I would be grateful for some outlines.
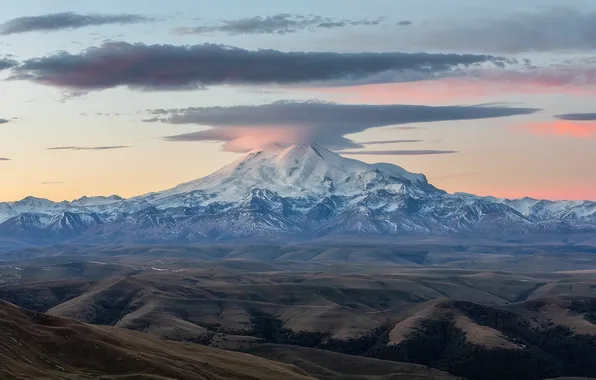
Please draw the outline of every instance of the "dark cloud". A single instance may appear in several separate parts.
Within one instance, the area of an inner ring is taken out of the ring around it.
[[[79,98],[86,96],[88,93],[87,91],[73,90],[67,89],[67,90],[63,92],[61,97],[59,101],[57,102],[63,103],[72,99]]]
[[[457,153],[457,151],[447,150],[385,150],[377,151],[363,150],[361,151],[342,151],[341,154],[344,155],[397,155],[401,156],[408,155],[429,155],[448,154],[452,154]]]
[[[409,36],[408,40],[418,48],[437,48],[441,50],[470,51],[509,53],[592,50],[596,48],[596,11],[587,9],[577,9],[566,6],[558,7],[537,7],[528,11],[485,18],[476,17],[468,22],[464,21],[454,22],[450,20],[429,26],[427,30],[420,33]],[[421,31],[417,28],[416,33]]]
[[[63,147],[51,147],[46,149],[49,150],[63,150],[84,151],[92,151],[111,150],[129,148],[129,146],[107,146],[87,147],[65,146],[61,146]]]
[[[577,121],[596,121],[596,113],[568,113],[570,114],[565,114],[557,115],[554,117],[560,120]]]
[[[366,145],[390,144],[397,143],[412,143],[421,142],[424,140],[379,140],[375,141],[370,141],[358,142],[359,144]]]
[[[0,161],[9,161],[12,160],[8,158],[4,158],[0,157]]]
[[[152,19],[144,16],[133,14],[80,14],[67,12],[65,13],[57,13],[28,17],[21,17],[10,20],[0,25],[0,35],[5,35],[38,31],[55,31],[67,29],[72,29],[109,24],[130,24],[151,21]]]
[[[589,95],[594,92],[588,88],[596,85],[596,69],[595,62],[574,57],[567,60],[553,63],[549,65],[539,67],[531,64],[524,67],[520,65],[514,68],[508,68],[501,70],[478,70],[474,73],[469,73],[470,77],[476,77],[487,81],[509,85],[511,89],[516,89],[522,92],[529,91],[537,93],[545,93],[549,92],[562,93],[566,92],[571,93],[580,93],[587,90]]]
[[[0,58],[0,71],[12,68],[17,66],[18,64],[18,62],[12,59],[8,58]]]
[[[413,24],[414,23],[410,20],[402,20],[404,21],[399,21],[397,24],[397,25],[402,26],[409,26]]]
[[[27,60],[13,70],[12,80],[28,80],[52,86],[78,90],[99,90],[122,86],[146,90],[179,90],[203,88],[207,86],[228,84],[237,85],[296,84],[324,82],[349,83],[361,82],[365,83],[404,82],[455,75],[467,68],[486,64],[500,67],[513,61],[502,58],[486,55],[411,53],[366,53],[284,52],[276,50],[261,50],[251,51],[238,48],[212,44],[188,46],[132,44],[124,42],[107,42],[98,47],[92,47],[78,54],[63,52],[44,57]]]
[[[278,14],[265,17],[260,16],[230,20],[224,20],[216,25],[205,25],[197,27],[182,28],[175,30],[181,34],[206,34],[216,32],[231,35],[256,34],[284,34],[295,33],[301,30],[310,30],[321,29],[342,28],[350,26],[369,25],[379,25],[382,19],[370,20],[351,20],[331,18],[319,16],[309,15]]]
[[[397,127],[393,127],[393,129],[404,130],[416,130],[420,129],[420,127],[414,126],[395,126]]]
[[[0,118],[0,124],[4,124],[12,122],[11,121],[7,119],[4,119]]]
[[[104,116],[108,117],[115,116],[120,116],[124,115],[120,113],[100,112],[97,112],[92,114],[90,113],[81,112],[83,113],[79,113],[79,115],[84,116],[89,116],[93,115],[98,116]]]
[[[167,141],[219,141],[225,143],[224,149],[231,151],[243,151],[252,149],[263,143],[318,143],[332,149],[362,148],[364,144],[355,142],[344,136],[375,127],[412,123],[495,118],[509,116],[531,114],[538,110],[527,108],[467,106],[439,106],[435,107],[415,105],[357,105],[315,102],[294,102],[283,101],[257,106],[205,107],[167,110],[159,109],[152,112],[158,121],[173,124],[194,124],[212,127],[210,129],[185,134],[166,137]]]

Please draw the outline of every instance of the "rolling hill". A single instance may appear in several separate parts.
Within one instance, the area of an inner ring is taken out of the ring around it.
[[[5,379],[57,379],[144,379],[148,380],[249,379],[257,380],[266,379],[276,380],[281,378],[300,380],[313,379],[296,367],[244,354],[222,351],[197,345],[162,341],[149,335],[111,327],[90,326],[75,321],[23,310],[0,300],[0,363],[0,378]]]
[[[390,379],[439,380],[457,379],[449,374],[422,366],[355,357],[317,350],[278,346],[259,346],[253,354],[224,351],[195,344],[163,341],[150,335],[107,326],[93,326],[67,319],[21,309],[0,300],[0,378],[8,380],[68,380],[100,379],[105,380],[127,379],[132,380],[202,380],[250,380],[285,379],[290,380],[329,379],[378,380]]]

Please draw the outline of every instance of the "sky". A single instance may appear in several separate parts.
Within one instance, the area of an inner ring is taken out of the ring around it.
[[[168,188],[209,174],[250,150],[268,144],[318,143],[345,156],[369,162],[388,162],[425,175],[436,186],[447,191],[512,198],[596,199],[596,106],[596,3],[592,0],[303,0],[299,2],[248,0],[144,0],[88,2],[69,0],[0,1],[0,201],[14,201],[30,195],[60,201],[85,196],[116,194],[128,197]]]

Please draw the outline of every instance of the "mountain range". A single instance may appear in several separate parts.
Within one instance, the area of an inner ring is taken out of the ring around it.
[[[505,199],[460,193],[450,194],[430,184],[424,175],[409,172],[398,166],[385,163],[370,164],[343,157],[318,145],[275,146],[254,150],[210,175],[166,190],[126,199],[117,196],[85,197],[69,202],[58,202],[32,197],[15,202],[0,203],[0,237],[36,244],[63,242],[92,243],[168,242],[177,243],[236,239],[240,238],[259,239],[293,238],[304,239],[347,235],[380,236],[456,236],[497,237],[558,235],[564,242],[567,235],[596,232],[596,201],[553,201],[528,198],[518,199]]]

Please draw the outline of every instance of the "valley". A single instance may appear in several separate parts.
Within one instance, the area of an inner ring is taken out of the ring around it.
[[[156,339],[218,350],[241,352],[296,366],[302,375],[322,379],[444,379],[460,377],[467,379],[544,379],[565,376],[596,376],[591,359],[596,352],[596,260],[588,247],[481,246],[336,244],[238,245],[223,243],[195,246],[57,246],[5,252],[0,270],[0,299],[32,311],[96,326],[134,332]],[[349,362],[352,367],[333,363]]]

